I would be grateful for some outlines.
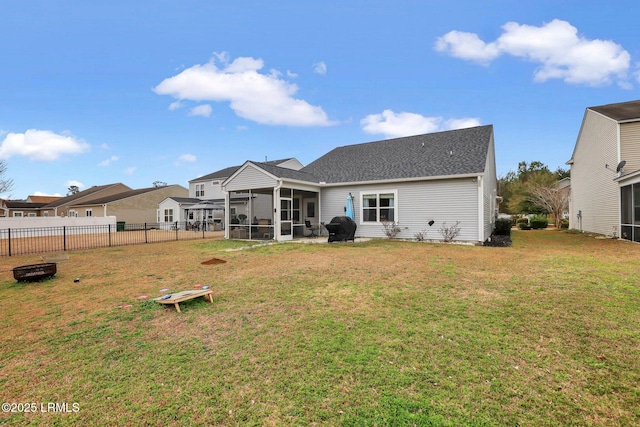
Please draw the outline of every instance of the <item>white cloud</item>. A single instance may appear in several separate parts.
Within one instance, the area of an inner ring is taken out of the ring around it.
[[[317,74],[324,75],[326,75],[327,71],[327,66],[325,62],[324,61],[320,61],[318,62],[313,64],[313,72]]]
[[[499,49],[493,44],[487,44],[480,39],[477,34],[457,31],[452,31],[436,39],[435,50],[448,53],[454,57],[474,61],[485,65],[500,55]]]
[[[183,107],[183,104],[179,101],[175,101],[170,104],[168,108],[170,110],[168,111],[173,111],[179,109]]]
[[[25,133],[8,133],[0,145],[0,158],[7,159],[13,156],[23,156],[35,161],[52,161],[57,159],[64,154],[79,154],[87,151],[91,147],[87,143],[70,135],[64,134],[57,134],[47,130],[28,129]]]
[[[441,117],[427,117],[419,114],[406,112],[395,113],[391,110],[385,110],[381,113],[368,115],[359,122],[364,132],[371,134],[382,134],[390,138],[408,136],[434,132],[472,127],[481,125],[479,119],[475,118],[450,119],[445,120]]]
[[[212,111],[212,107],[208,104],[203,104],[192,108],[189,114],[191,116],[197,116],[208,117],[211,115]]]
[[[290,71],[291,70],[287,70],[286,75],[290,78],[297,78],[298,76],[299,75],[295,73]]]
[[[124,169],[122,172],[127,175],[133,175],[137,168],[135,167],[131,167]]]
[[[556,19],[539,27],[509,22],[502,26],[503,32],[494,42],[487,43],[481,40],[477,34],[457,31],[452,31],[438,38],[435,44],[435,49],[455,57],[480,63],[485,65],[503,54],[515,56],[541,65],[534,73],[534,81],[543,82],[552,79],[561,79],[568,83],[595,86],[610,84],[614,80],[624,87],[628,86],[627,77],[630,65],[630,54],[618,44],[610,40],[588,39],[578,33],[578,29],[566,21]]]
[[[109,150],[111,148],[107,145],[109,144],[104,143],[100,145],[100,148],[105,150]]]
[[[223,52],[214,54],[223,67],[218,67],[213,59],[207,64],[192,66],[175,75],[164,80],[153,89],[158,95],[169,95],[179,100],[228,102],[232,110],[240,117],[260,123],[272,125],[307,126],[326,126],[333,125],[321,107],[312,105],[301,99],[293,98],[298,91],[297,86],[282,79],[277,71],[272,71],[268,74],[258,72],[265,66],[262,60],[249,57],[240,57],[229,63],[228,54]]]
[[[189,162],[191,163],[196,161],[197,159],[195,155],[189,154],[183,154],[179,156],[178,160],[181,162]]]
[[[120,159],[116,156],[112,156],[109,158],[104,160],[98,164],[98,166],[103,167],[111,166],[110,165],[111,163],[119,160]]]

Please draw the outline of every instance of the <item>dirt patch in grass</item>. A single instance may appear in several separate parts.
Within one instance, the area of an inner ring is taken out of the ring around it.
[[[71,252],[53,279],[37,283],[17,284],[10,273],[12,267],[40,262],[37,255],[0,259],[0,302],[2,306],[0,354],[0,395],[5,402],[80,402],[80,412],[67,414],[0,414],[0,423],[78,425],[143,424],[151,420],[163,425],[289,425],[293,424],[340,425],[432,424],[437,425],[631,425],[640,423],[639,301],[640,246],[627,242],[595,239],[556,231],[515,232],[512,246],[499,248],[373,240],[362,244],[319,245],[277,244],[230,252],[242,243],[219,241],[190,241]],[[192,289],[198,284],[214,289],[213,305],[200,298],[180,303],[182,313],[140,297]],[[202,260],[224,259],[225,263],[203,264]]]

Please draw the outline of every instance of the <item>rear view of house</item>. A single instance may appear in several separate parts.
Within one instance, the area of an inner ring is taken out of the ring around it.
[[[303,168],[296,170],[265,163],[248,161],[221,184],[227,195],[225,202],[228,213],[230,204],[229,193],[249,193],[252,203],[249,209],[247,224],[232,225],[226,229],[226,238],[260,238],[287,240],[303,236],[309,232],[308,225],[322,229],[333,217],[345,215],[347,198],[353,201],[353,219],[357,225],[356,237],[385,237],[384,225],[387,221],[394,222],[400,229],[397,238],[414,239],[417,233],[427,233],[427,239],[442,239],[438,229],[445,223],[450,226],[459,222],[460,232],[455,240],[473,242],[484,242],[492,233],[497,210],[497,186],[493,132],[494,128],[490,125],[464,129],[338,147]],[[261,195],[267,207],[257,204],[256,195]]]
[[[623,238],[640,242],[640,100],[592,107],[586,109],[572,157],[567,163],[571,168],[570,227],[575,229]]]

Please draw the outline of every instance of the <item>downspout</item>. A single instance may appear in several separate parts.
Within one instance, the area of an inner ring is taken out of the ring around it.
[[[103,217],[106,217],[107,215],[107,204],[103,204],[102,207],[103,205]]]
[[[483,183],[482,176],[477,176],[478,194],[478,224],[479,228],[478,233],[479,231],[478,237],[479,242],[484,242],[485,238],[484,233],[484,204]]]

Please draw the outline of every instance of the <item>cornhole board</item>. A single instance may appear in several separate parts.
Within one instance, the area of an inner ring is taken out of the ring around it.
[[[213,289],[207,289],[205,290],[193,290],[183,291],[171,294],[171,297],[167,299],[162,299],[163,297],[154,298],[155,301],[162,304],[173,304],[178,312],[180,313],[179,303],[185,301],[199,297],[203,296],[208,299],[210,303],[213,303]]]

